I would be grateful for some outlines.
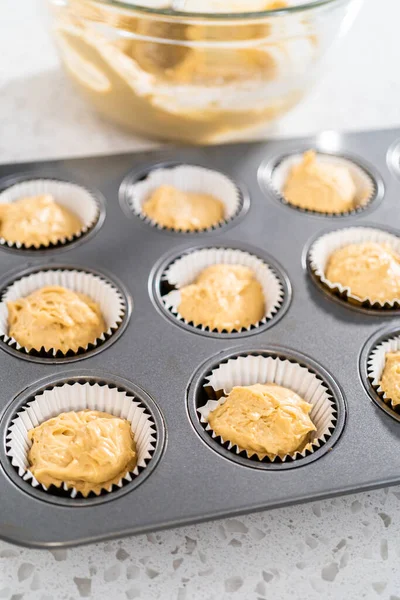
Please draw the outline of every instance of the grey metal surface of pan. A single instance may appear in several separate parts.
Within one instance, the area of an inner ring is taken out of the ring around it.
[[[0,478],[1,500],[0,537],[18,544],[35,547],[68,546],[296,503],[400,482],[400,423],[380,409],[363,384],[363,347],[380,328],[400,328],[400,312],[365,314],[330,298],[311,279],[305,265],[305,248],[322,231],[367,223],[400,231],[400,180],[395,173],[398,156],[392,146],[400,137],[400,130],[338,135],[338,153],[353,156],[383,179],[384,197],[356,215],[340,218],[303,214],[281,203],[259,184],[260,166],[280,156],[320,144],[318,138],[302,139],[201,148],[167,148],[154,152],[1,166],[0,178],[28,174],[34,177],[45,175],[75,181],[100,191],[107,203],[106,221],[95,235],[70,248],[35,254],[0,249],[1,276],[3,281],[29,267],[59,265],[78,266],[109,274],[121,282],[133,301],[133,309],[125,330],[115,342],[71,364],[30,361],[17,354],[0,350],[0,397],[1,421]],[[161,412],[157,422],[161,442],[149,472],[138,483],[88,501],[62,498],[34,489],[20,477],[5,454],[6,427],[16,410],[38,389],[54,381],[89,377],[145,391]],[[237,353],[263,353],[293,357],[316,369],[341,401],[340,431],[315,460],[302,459],[282,468],[258,468],[254,462],[234,460],[228,449],[219,451],[214,440],[209,443],[196,422],[195,400],[199,371],[205,374],[215,363]],[[154,267],[166,255],[205,245],[254,249],[273,258],[288,276],[293,291],[285,313],[268,327],[244,336],[218,338],[180,327],[164,314],[151,298]],[[130,171],[139,172],[166,161],[196,164],[225,172],[249,194],[250,204],[248,212],[224,227],[205,234],[182,234],[159,230],[122,210],[118,199],[121,182]]]

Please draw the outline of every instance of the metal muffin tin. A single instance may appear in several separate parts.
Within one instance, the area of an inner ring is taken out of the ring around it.
[[[19,544],[34,547],[69,546],[295,503],[400,482],[400,423],[379,404],[366,380],[365,360],[371,340],[399,331],[399,314],[357,311],[327,294],[310,278],[305,258],[310,243],[319,233],[338,228],[366,224],[399,229],[400,183],[396,171],[399,130],[383,131],[201,148],[166,148],[157,152],[0,166],[0,186],[5,184],[3,178],[49,176],[80,183],[107,199],[107,216],[94,235],[81,238],[74,246],[48,252],[0,251],[1,281],[8,282],[27,269],[60,264],[106,274],[123,286],[123,292],[133,309],[117,339],[77,358],[76,370],[55,361],[35,362],[0,348],[1,391],[0,396],[0,485],[2,492],[0,538]],[[154,459],[133,484],[95,500],[57,498],[43,491],[34,492],[19,476],[6,455],[6,429],[19,407],[37,390],[56,382],[92,378],[131,389],[157,418],[158,443]],[[196,407],[201,377],[217,364],[238,353],[267,354],[297,360],[313,369],[327,384],[337,403],[339,420],[331,438],[318,451],[281,468],[235,457],[207,435],[197,420]],[[200,335],[193,327],[181,327],[164,313],[157,299],[157,268],[190,249],[213,245],[248,250],[249,244],[282,275],[286,284],[287,303],[269,323],[245,336]],[[122,182],[132,174],[143,174],[158,164],[194,163],[229,174],[249,199],[250,205],[227,225],[209,232],[188,235],[160,230],[121,209],[119,197]],[[311,147],[353,157],[371,170],[381,194],[365,211],[339,218],[302,213],[278,202],[267,182],[260,183],[267,165],[281,156]],[[336,144],[336,148],[326,147],[327,140]]]

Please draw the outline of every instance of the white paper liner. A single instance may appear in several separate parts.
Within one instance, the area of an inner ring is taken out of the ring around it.
[[[385,365],[387,353],[396,352],[400,351],[400,336],[394,336],[387,339],[376,346],[374,348],[371,352],[367,360],[367,373],[372,385],[377,393],[381,396],[386,403],[394,408],[391,401],[391,398],[387,396],[386,392],[381,388],[380,383]]]
[[[66,383],[62,386],[48,389],[38,395],[17,413],[8,430],[6,439],[7,453],[12,464],[17,470],[20,477],[27,481],[34,487],[40,487],[46,491],[47,487],[37,481],[29,468],[28,454],[31,444],[28,438],[28,431],[48,420],[64,412],[73,411],[79,411],[87,409],[105,412],[129,421],[136,445],[137,457],[137,464],[134,470],[128,473],[115,484],[119,488],[131,481],[146,467],[154,452],[157,438],[156,428],[152,418],[141,402],[124,391],[105,385],[82,383],[77,382],[72,384]],[[68,488],[64,482],[63,488],[74,499],[79,492],[74,488]],[[113,484],[108,488],[102,488],[108,492],[112,492]]]
[[[276,194],[280,196],[281,200],[290,206],[303,212],[318,214],[326,216],[349,215],[354,214],[365,208],[375,196],[376,190],[376,184],[373,178],[362,168],[354,162],[349,159],[342,157],[333,155],[329,155],[317,152],[316,157],[317,161],[322,164],[328,164],[347,168],[356,187],[356,193],[353,210],[333,213],[302,208],[292,204],[285,198],[284,191],[284,187],[292,168],[298,165],[303,161],[304,153],[296,153],[282,159],[273,169],[271,176],[271,185]]]
[[[295,460],[306,456],[307,452],[313,452],[324,444],[331,436],[336,425],[336,405],[327,387],[315,374],[299,364],[285,359],[250,355],[228,360],[212,371],[211,375],[206,378],[207,382],[204,387],[210,386],[215,392],[220,391],[227,395],[236,386],[249,386],[257,383],[261,384],[272,383],[291,389],[313,406],[309,416],[317,429],[310,436],[311,449],[309,445],[302,451],[298,451],[280,458],[280,461]],[[221,440],[221,444],[228,444],[228,449],[238,454],[245,451],[248,458],[258,458],[257,454],[234,445],[228,440],[224,440],[214,432],[208,423],[208,415],[227,400],[225,396],[217,400],[210,400],[202,407],[198,408],[201,422],[210,433],[212,437]],[[267,456],[264,460],[268,460]]]
[[[190,230],[171,229],[180,232],[210,231],[233,219],[240,211],[242,199],[240,190],[231,179],[219,172],[197,166],[185,165],[166,168],[157,168],[150,172],[144,180],[129,185],[126,190],[127,204],[134,213],[153,226],[159,229],[170,229],[159,224],[154,220],[145,215],[142,210],[143,205],[155,190],[163,185],[170,185],[184,192],[201,193],[214,196],[224,204],[224,219],[212,226],[204,229]]]
[[[9,345],[29,354],[33,352],[19,344],[16,340],[8,335],[8,310],[7,303],[29,295],[40,288],[47,286],[60,286],[86,295],[98,304],[107,328],[100,337],[88,344],[83,350],[87,350],[91,346],[95,347],[109,338],[121,323],[126,310],[124,298],[116,287],[110,282],[97,275],[87,272],[75,270],[60,270],[56,269],[39,271],[16,280],[6,290],[0,303],[0,338]],[[44,348],[48,358],[63,354],[55,349]],[[40,351],[35,349],[36,353]]]
[[[339,292],[340,295],[362,304],[367,304],[381,308],[387,307],[394,308],[400,306],[400,298],[384,302],[376,300],[372,300],[367,297],[362,298],[351,293],[351,289],[336,282],[332,282],[328,280],[325,274],[329,258],[335,251],[347,245],[355,243],[373,242],[383,244],[388,244],[394,252],[400,255],[400,238],[383,230],[369,227],[351,227],[334,231],[326,234],[317,239],[311,246],[308,259],[311,267],[316,277],[327,287],[334,292]]]
[[[81,230],[78,232],[58,240],[56,244],[52,243],[42,245],[38,247],[31,245],[29,246],[20,242],[12,242],[0,237],[0,244],[10,247],[36,249],[41,249],[65,244],[79,238],[93,228],[98,220],[100,211],[99,204],[95,196],[87,189],[76,184],[68,182],[49,179],[31,179],[12,185],[0,193],[0,204],[10,203],[25,197],[49,194],[53,196],[54,200],[62,207],[69,210],[80,218],[82,225]]]
[[[219,248],[205,248],[187,254],[178,259],[170,265],[163,276],[168,284],[177,288],[162,297],[165,307],[169,310],[180,320],[187,324],[190,323],[179,314],[179,307],[181,299],[179,288],[191,284],[204,269],[212,265],[219,264],[239,265],[251,268],[262,288],[265,301],[265,315],[260,321],[240,330],[241,331],[248,331],[253,328],[261,326],[271,319],[277,312],[282,304],[284,297],[284,290],[281,282],[270,266],[256,256],[242,250]],[[208,326],[198,326],[203,331],[210,331]]]

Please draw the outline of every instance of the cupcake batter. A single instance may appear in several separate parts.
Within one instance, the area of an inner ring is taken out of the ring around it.
[[[193,284],[181,288],[181,301],[178,309],[181,316],[189,322],[193,322],[195,326],[200,325],[208,327],[212,330],[225,331],[229,332],[254,325],[264,317],[265,311],[265,301],[262,288],[251,269],[239,265],[217,264],[206,268],[202,271]]]
[[[292,167],[283,189],[283,194],[286,200],[291,204],[298,207],[318,212],[334,214],[350,211],[356,207],[357,196],[357,190],[350,172],[346,167],[319,161],[315,152],[311,150],[305,153],[301,163]]]
[[[309,416],[312,406],[290,389],[274,384],[256,384],[250,386],[234,387],[228,396],[226,401],[209,414],[208,421],[213,431],[225,441],[229,441],[241,449],[258,455],[260,459],[267,456],[272,460],[278,456],[282,458],[288,454],[304,450],[309,441],[309,433],[317,430]]]
[[[209,228],[216,225],[224,219],[224,205],[219,199],[211,195],[199,193],[187,192],[183,192],[173,186],[167,185],[162,185],[155,190],[143,205],[142,210],[144,214],[161,226],[180,230],[191,231]]]
[[[67,353],[69,349],[75,352],[81,347],[86,348],[88,344],[94,342],[107,328],[98,305],[87,296],[59,286],[48,286],[39,289],[26,297],[7,302],[8,309],[9,327],[8,335],[13,338],[22,346],[29,350],[34,349],[38,351],[43,347],[47,350],[54,349]]]
[[[51,243],[55,244],[61,240],[79,232],[82,227],[81,221],[75,214],[56,203],[52,195],[47,194],[39,196],[25,197],[11,203],[0,204],[0,236],[9,242],[24,244],[30,246],[38,247],[42,245],[47,246]]]
[[[111,485],[116,483],[129,472],[133,470],[137,462],[136,449],[131,427],[128,421],[100,411],[84,410],[76,412],[66,412],[46,421],[28,432],[28,437],[32,444],[28,454],[30,470],[37,480],[47,487],[54,485],[59,488],[65,482],[68,488],[74,487],[86,497],[91,491],[98,495],[103,488],[108,489]]]
[[[380,383],[380,386],[386,395],[393,407],[400,405],[400,352],[388,352],[386,356],[385,364]]]
[[[326,270],[326,277],[330,282],[350,288],[351,294],[361,299],[368,299],[372,302],[390,302],[400,298],[400,256],[393,251],[388,245],[373,242],[349,244],[335,251],[329,258]]]

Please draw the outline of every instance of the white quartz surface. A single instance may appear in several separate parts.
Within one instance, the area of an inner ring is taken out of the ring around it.
[[[0,599],[65,600],[84,598],[166,600],[274,600],[367,599],[400,600],[400,487],[396,487],[233,519],[70,550],[39,551],[22,549],[0,542]],[[0,162],[125,151],[150,147],[151,143],[125,134],[97,118],[74,92],[60,69],[56,55],[46,32],[43,7],[34,0],[0,0]],[[326,76],[308,100],[280,123],[277,134],[282,135],[303,135],[323,129],[362,129],[400,125],[399,34],[400,0],[366,0],[358,21],[331,63]]]

